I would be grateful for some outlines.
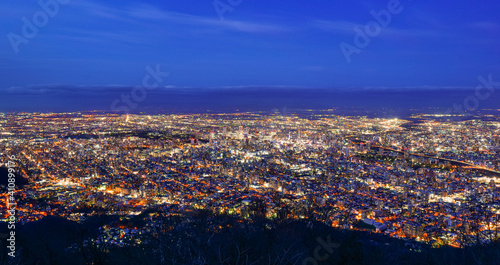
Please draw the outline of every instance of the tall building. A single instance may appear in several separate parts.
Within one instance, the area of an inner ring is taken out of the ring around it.
[[[406,236],[419,237],[421,237],[423,234],[423,226],[415,222],[407,222],[404,226],[403,230]]]

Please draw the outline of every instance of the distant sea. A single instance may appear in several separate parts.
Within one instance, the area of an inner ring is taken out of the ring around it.
[[[242,88],[221,88],[201,89],[195,88],[160,88],[148,91],[142,101],[132,101],[135,105],[130,109],[130,113],[183,113],[264,112],[276,112],[291,115],[298,111],[310,109],[321,110],[334,109],[336,114],[343,115],[364,115],[376,117],[405,117],[414,113],[443,113],[450,109],[454,113],[459,113],[455,110],[456,106],[468,104],[479,109],[485,109],[492,114],[500,114],[496,109],[500,109],[500,91],[492,93],[487,99],[465,102],[466,98],[474,98],[475,93],[474,89],[438,89],[434,88],[404,89],[358,89],[336,88],[327,89],[260,87],[244,87]],[[0,112],[66,112],[99,110],[104,111],[111,111],[111,103],[115,100],[120,99],[122,95],[130,95],[134,87],[78,87],[52,86],[13,90],[5,93],[0,99]],[[123,102],[118,106],[126,106]]]

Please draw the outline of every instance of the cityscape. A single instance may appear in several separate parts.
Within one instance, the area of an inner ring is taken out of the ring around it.
[[[33,1],[0,1],[0,130],[0,265],[361,265],[422,265],[481,265],[500,264],[500,24],[500,2],[463,0],[457,2],[400,0],[318,1],[249,1],[241,0],[175,1],[134,0],[112,1],[82,0],[41,0]]]
[[[2,161],[8,161],[8,154],[15,154],[19,177],[29,180],[22,188],[15,190],[14,197],[18,198],[16,219],[20,225],[50,216],[57,216],[78,222],[97,214],[116,215],[126,218],[139,214],[152,206],[170,213],[203,208],[217,214],[229,214],[251,219],[256,213],[256,204],[263,217],[270,219],[294,219],[315,220],[336,228],[371,231],[397,238],[407,238],[437,246],[447,245],[459,248],[479,242],[487,243],[498,239],[500,211],[500,119],[487,115],[481,119],[454,121],[442,115],[416,114],[404,119],[373,118],[335,115],[332,110],[315,111],[305,110],[302,115],[284,115],[277,110],[265,113],[158,115],[125,115],[95,112],[89,113],[26,113],[2,114],[0,118]],[[137,243],[133,235],[148,227],[127,229],[120,226],[106,225],[94,240],[104,240],[118,246]],[[8,199],[2,201],[2,207],[7,207]],[[9,214],[4,212],[3,218],[7,221]]]

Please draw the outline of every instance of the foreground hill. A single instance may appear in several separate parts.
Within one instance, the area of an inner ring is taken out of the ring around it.
[[[0,249],[1,264],[134,264],[226,264],[230,265],[243,264],[380,264],[498,264],[500,259],[500,248],[498,243],[464,249],[442,248],[437,249],[423,244],[391,238],[376,233],[341,230],[315,222],[290,220],[272,221],[256,218],[252,220],[243,220],[232,216],[220,215],[215,216],[205,211],[192,212],[182,215],[164,216],[154,211],[149,211],[129,220],[114,216],[91,217],[81,224],[57,217],[47,217],[39,221],[16,227],[16,259],[7,256],[6,240],[2,237]],[[120,238],[128,237],[123,231],[139,231],[129,243],[120,245],[116,244]],[[4,238],[8,230],[4,228],[1,232]],[[115,229],[122,231],[113,236]],[[110,235],[106,240],[101,234]]]

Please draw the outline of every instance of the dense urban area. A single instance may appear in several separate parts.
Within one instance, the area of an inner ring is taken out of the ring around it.
[[[163,215],[177,215],[192,211],[203,210],[250,220],[259,217],[271,220],[313,220],[339,229],[362,230],[424,243],[437,247],[447,245],[458,248],[482,242],[487,243],[498,239],[500,212],[500,120],[493,117],[479,117],[459,120],[440,115],[419,114],[403,119],[372,118],[334,115],[331,110],[319,111],[304,111],[304,115],[256,112],[252,113],[171,115],[122,115],[96,112],[84,113],[16,113],[0,114],[0,138],[1,160],[7,168],[8,157],[15,156],[15,172],[18,184],[15,190],[17,224],[22,225],[50,216],[62,217],[68,220],[80,222],[97,215],[118,215],[123,222],[151,208],[160,209]],[[157,212],[146,215],[146,226],[136,227],[120,222],[99,227],[101,233],[87,241],[118,246],[141,245],[140,234],[147,232],[157,225]],[[1,203],[5,210],[9,203],[9,194],[5,183]],[[4,210],[2,220],[8,221],[8,213]]]

